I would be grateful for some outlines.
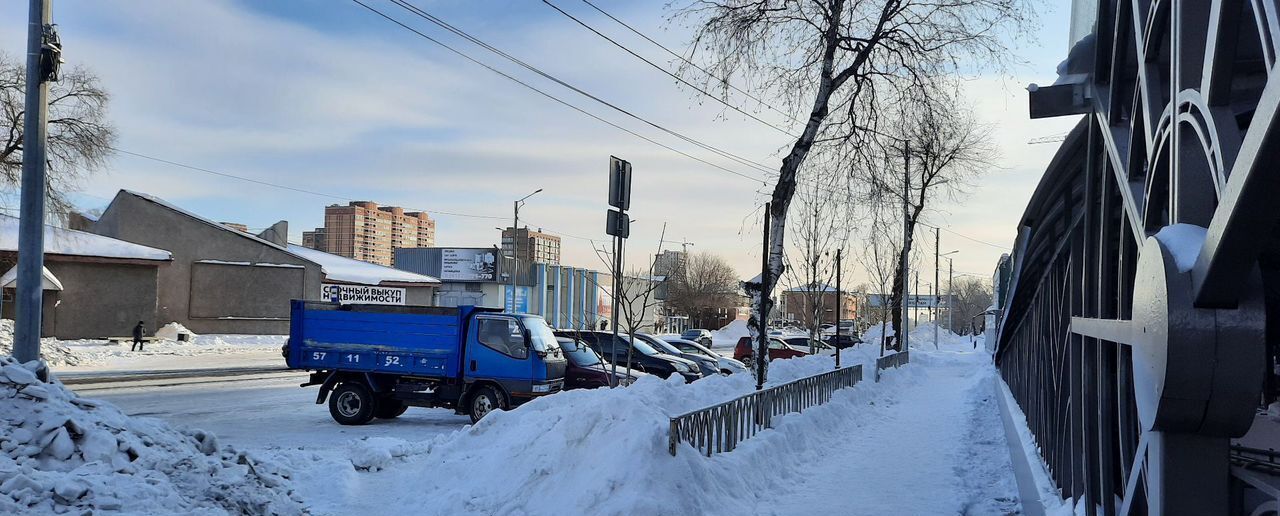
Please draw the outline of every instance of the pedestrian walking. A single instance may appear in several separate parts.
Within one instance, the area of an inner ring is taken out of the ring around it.
[[[144,322],[140,320],[135,326],[132,331],[133,341],[133,345],[130,351],[143,351]]]

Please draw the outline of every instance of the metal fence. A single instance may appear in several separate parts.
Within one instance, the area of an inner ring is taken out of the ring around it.
[[[715,453],[732,451],[742,441],[771,426],[774,416],[795,412],[829,401],[834,391],[855,385],[863,378],[861,364],[804,378],[749,394],[726,402],[671,418],[669,429],[669,453],[674,456],[681,441],[688,442],[708,456]]]
[[[909,363],[909,350],[881,357],[877,359],[876,364],[875,381],[879,382],[882,370],[890,368],[897,368]]]

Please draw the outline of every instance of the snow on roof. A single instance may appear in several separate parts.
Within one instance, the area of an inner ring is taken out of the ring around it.
[[[60,291],[65,289],[61,283],[46,267],[42,267],[42,290],[51,290]],[[18,268],[16,265],[0,277],[0,288],[16,288]]]
[[[250,233],[243,232],[206,218],[188,211],[152,195],[129,190],[121,190],[121,192],[149,201],[168,209],[214,227],[255,241],[262,244],[284,250],[285,248],[279,245],[259,237]]]
[[[167,251],[145,246],[91,233],[45,225],[44,248],[46,254],[127,259],[158,260],[171,260],[171,254]],[[0,250],[17,252],[18,248],[19,219],[15,217],[0,215]]]
[[[437,278],[352,259],[308,248],[291,243],[288,247],[289,252],[302,258],[319,264],[327,280],[370,285],[378,285],[384,282],[403,283],[440,284]]]

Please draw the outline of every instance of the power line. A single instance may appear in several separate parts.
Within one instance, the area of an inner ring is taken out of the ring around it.
[[[789,136],[798,138],[800,135],[779,127],[731,104],[725,100],[686,80],[678,75],[671,72],[664,67],[653,62],[613,39],[576,17],[570,14],[548,0],[542,0],[544,4],[548,6],[636,58],[680,82],[692,88],[696,91],[762,124]]]
[[[939,229],[943,231],[970,241],[1006,251],[1011,251],[1011,248],[975,238],[944,227],[928,224],[917,220],[917,224],[929,228]]]
[[[630,25],[607,12],[588,0],[581,0],[586,4],[610,19],[683,62],[723,84],[762,105],[802,125],[804,121],[796,118],[791,114],[775,107],[750,93],[735,86],[725,77],[718,76],[679,54]]]
[[[358,0],[351,0],[355,3],[391,22],[429,41],[438,45],[463,58],[498,75],[514,82],[551,100],[587,116],[645,141],[670,151],[728,173],[767,185],[767,182],[762,179],[739,172],[714,163],[654,140],[589,112],[491,66],[455,48],[417,30]]]
[[[390,0],[395,4],[409,12],[438,26],[528,70],[594,101],[636,120],[726,158],[766,173],[773,173],[771,167],[705,143],[651,121],[538,68],[497,48],[425,11],[404,0]],[[362,5],[371,10],[375,10],[357,0],[351,0]]]
[[[166,164],[177,167],[223,177],[286,190],[338,200],[349,201],[350,197],[341,196],[293,187],[213,170],[117,148],[108,147],[114,151],[144,159]],[[414,210],[427,212],[433,214],[472,218],[503,220],[508,220],[505,216],[480,215],[436,210]]]

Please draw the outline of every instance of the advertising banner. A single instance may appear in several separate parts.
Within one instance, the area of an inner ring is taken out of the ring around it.
[[[504,305],[506,312],[525,313],[529,313],[529,296],[530,288],[521,286],[515,287],[515,302],[513,310],[512,293],[512,287],[509,285],[504,285],[504,296],[505,298]]]
[[[322,300],[344,304],[368,304],[405,305],[405,288],[400,288],[356,285],[322,284]]]
[[[494,249],[477,248],[441,248],[441,272],[440,279],[446,281],[497,281],[497,266],[496,253]]]

